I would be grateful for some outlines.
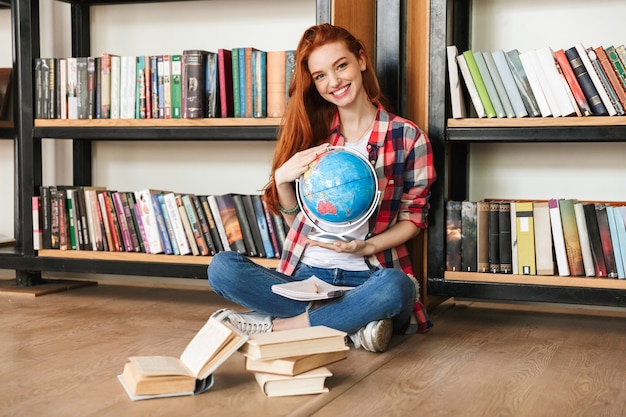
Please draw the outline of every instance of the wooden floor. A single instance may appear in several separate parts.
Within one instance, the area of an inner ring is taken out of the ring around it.
[[[351,349],[348,359],[329,366],[333,374],[328,380],[330,393],[312,396],[265,398],[251,376],[243,368],[243,356],[235,353],[215,374],[215,385],[210,391],[198,396],[131,402],[116,379],[128,356],[158,354],[179,356],[184,347],[213,311],[228,304],[207,289],[195,287],[147,287],[102,284],[38,297],[0,293],[0,416],[72,417],[103,416],[125,417],[138,416],[172,417],[177,416],[314,416],[318,417],[355,416],[551,416],[626,416],[626,311],[574,309],[552,306],[537,306],[448,301],[432,314],[435,326],[427,335],[395,336],[389,351],[381,355]]]

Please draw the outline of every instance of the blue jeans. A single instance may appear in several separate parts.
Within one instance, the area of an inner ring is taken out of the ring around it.
[[[219,295],[243,307],[277,318],[287,318],[296,316],[307,311],[310,325],[323,325],[349,333],[353,333],[371,321],[392,318],[395,330],[401,330],[409,322],[413,309],[416,288],[412,279],[400,270],[383,268],[370,271],[349,271],[311,267],[303,264],[299,265],[293,276],[289,276],[257,264],[246,257],[234,251],[226,251],[215,254],[208,268],[208,278],[213,291]],[[311,302],[294,300],[272,293],[271,285],[309,278],[312,274],[323,280],[336,285],[357,287],[340,297],[322,302],[309,309]]]

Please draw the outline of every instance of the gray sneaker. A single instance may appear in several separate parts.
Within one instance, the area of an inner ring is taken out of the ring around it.
[[[387,349],[391,339],[393,331],[393,324],[391,319],[384,319],[382,320],[374,321],[370,322],[356,332],[349,335],[356,349],[357,348],[362,348],[371,352],[383,352]]]
[[[272,317],[253,311],[239,313],[229,309],[225,308],[215,312],[211,317],[221,321],[226,321],[244,333],[249,335],[259,333],[272,332]]]

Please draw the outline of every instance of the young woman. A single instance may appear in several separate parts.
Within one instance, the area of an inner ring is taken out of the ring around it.
[[[435,176],[431,146],[427,137],[414,123],[387,112],[382,105],[379,84],[363,44],[343,28],[327,24],[311,26],[304,33],[296,49],[296,65],[289,90],[290,98],[279,134],[269,182],[263,193],[270,210],[282,214],[290,227],[277,270],[264,268],[235,252],[221,252],[214,257],[208,269],[209,283],[216,293],[252,311],[242,313],[224,309],[214,314],[248,333],[274,331],[317,325],[323,325],[347,332],[355,346],[377,353],[386,350],[393,331],[408,331],[415,313],[424,332],[429,325],[417,294],[418,284],[414,277],[405,243],[419,234],[427,225],[429,190]],[[323,243],[307,238],[312,229],[298,206],[294,183],[329,146],[344,146],[361,153],[373,164],[382,193],[378,208],[368,223],[354,232],[349,241]],[[292,300],[273,293],[271,285],[308,278],[312,275],[335,285],[356,287],[340,298],[313,303]]]

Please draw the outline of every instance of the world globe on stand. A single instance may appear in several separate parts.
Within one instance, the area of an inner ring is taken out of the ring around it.
[[[313,162],[297,183],[297,196],[301,207],[307,219],[318,229],[333,236],[326,236],[331,240],[341,239],[343,235],[355,229],[369,219],[377,205],[379,195],[376,175],[372,166],[366,158],[360,154],[347,148],[337,146],[330,147]]]

